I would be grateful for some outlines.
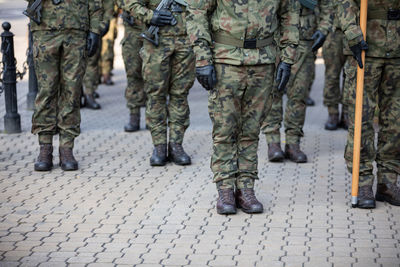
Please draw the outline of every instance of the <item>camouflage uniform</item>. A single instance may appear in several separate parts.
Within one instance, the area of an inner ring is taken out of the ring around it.
[[[178,23],[174,26],[164,26],[160,27],[159,36],[159,43],[158,48],[148,41],[144,41],[140,54],[143,61],[142,68],[142,72],[144,83],[144,87],[147,98],[146,107],[146,124],[151,133],[154,146],[170,143],[182,144],[185,132],[189,124],[189,107],[187,99],[188,93],[194,82],[195,77],[194,70],[194,56],[193,51],[189,44],[189,41],[186,30],[186,7],[181,5],[183,12],[179,13],[175,12],[173,14]],[[123,0],[124,4],[122,9],[127,10],[137,19],[148,25],[153,15],[153,11],[159,4],[161,0]],[[169,141],[167,137],[167,126],[169,126]]]
[[[319,6],[314,10],[302,6],[300,14],[300,39],[297,54],[297,58],[295,63],[292,67],[291,76],[286,88],[286,92],[288,99],[285,112],[284,122],[287,144],[299,144],[301,138],[304,134],[302,129],[305,121],[306,105],[305,101],[308,96],[309,89],[312,85],[315,72],[315,63],[316,53],[310,51],[313,43],[312,34],[318,29],[327,36],[332,24],[326,22],[330,17],[330,6],[325,1],[319,3]],[[280,143],[280,130],[283,115],[282,104],[283,92],[276,89],[273,94],[272,107],[262,126],[262,130],[266,137],[268,143]]]
[[[102,39],[100,64],[102,75],[109,75],[113,69],[114,55],[114,43],[117,36],[117,22],[118,8],[115,4],[112,8],[105,9],[105,14],[109,19],[109,29],[106,35],[104,35]]]
[[[276,0],[260,1],[262,0],[242,1],[190,0],[189,5],[188,30],[193,44],[196,56],[196,66],[200,67],[214,64],[216,70],[217,82],[215,88],[209,92],[209,112],[213,127],[212,133],[213,139],[213,154],[211,160],[211,168],[218,188],[233,188],[236,182],[237,188],[253,188],[254,180],[258,179],[257,160],[258,137],[261,124],[268,110],[266,103],[274,85],[275,63],[278,56],[284,63],[293,64],[295,59],[295,53],[298,42],[299,7],[297,1],[289,0],[280,1]],[[256,47],[250,48],[244,48],[244,39],[257,39]],[[280,56],[273,37],[280,31]]]
[[[140,58],[139,51],[143,45],[143,41],[140,37],[140,33],[143,31],[143,27],[140,23],[139,25],[137,20],[134,20],[132,16],[125,12],[123,15],[124,19],[124,24],[125,30],[124,37],[121,43],[122,45],[122,54],[125,66],[126,73],[127,77],[127,87],[125,92],[125,96],[127,101],[127,106],[130,111],[130,114],[140,114],[140,107],[145,104],[145,95],[143,86],[142,69],[142,59]]]
[[[363,102],[362,127],[359,186],[372,186],[374,180],[373,169],[373,162],[376,161],[378,172],[377,171],[378,183],[397,183],[397,177],[400,173],[400,52],[400,17],[388,19],[388,9],[397,10],[400,16],[400,1],[370,0],[368,4],[367,27],[367,41],[369,48],[366,54]],[[344,93],[349,109],[350,122],[345,153],[345,159],[350,172],[352,168],[354,131],[356,87],[356,79],[357,67],[356,62],[346,49],[347,60],[345,66],[346,81]],[[374,145],[375,135],[373,120],[376,106],[379,106],[379,129],[376,150]],[[357,5],[353,4],[358,11],[359,1],[357,1]]]
[[[87,1],[75,0],[65,0],[56,6],[52,1],[43,1],[42,20],[40,26],[31,20],[34,43],[34,60],[39,89],[35,104],[36,108],[32,120],[32,133],[39,135],[39,144],[51,144],[53,135],[60,133],[60,146],[73,148],[74,138],[80,134],[80,98],[82,81],[86,65],[86,39],[89,31],[99,34],[102,15],[102,0]]]

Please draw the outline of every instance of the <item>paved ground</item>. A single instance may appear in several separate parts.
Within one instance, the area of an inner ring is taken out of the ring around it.
[[[63,172],[58,166],[49,173],[33,172],[33,163],[37,153],[37,138],[29,133],[31,112],[26,110],[27,80],[18,83],[19,109],[22,122],[23,133],[15,135],[0,134],[0,266],[115,266],[119,265],[164,266],[308,266],[400,266],[400,209],[380,202],[375,210],[359,210],[350,208],[350,176],[345,169],[343,154],[346,131],[326,132],[322,127],[326,116],[321,97],[323,65],[318,60],[317,77],[312,93],[318,105],[308,109],[304,138],[302,146],[309,157],[309,163],[300,165],[292,163],[272,164],[266,160],[266,141],[261,135],[259,155],[260,180],[256,185],[257,193],[265,208],[265,213],[251,216],[241,212],[234,216],[220,216],[215,212],[216,192],[209,166],[211,147],[210,123],[207,113],[207,94],[196,84],[190,94],[191,118],[192,124],[187,133],[185,148],[193,159],[193,165],[186,167],[170,165],[154,169],[148,165],[152,146],[149,133],[144,130],[133,134],[123,133],[122,128],[128,117],[123,92],[125,85],[123,67],[118,47],[114,80],[116,84],[111,87],[100,86],[102,110],[82,110],[82,133],[76,143],[76,154],[81,169],[76,172]],[[26,45],[26,20],[19,15],[24,3],[0,1],[0,21],[11,20],[17,37],[17,58],[22,62]],[[0,102],[0,130],[3,129],[4,102]]]

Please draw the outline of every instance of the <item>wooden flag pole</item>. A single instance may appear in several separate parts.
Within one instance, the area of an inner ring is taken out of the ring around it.
[[[354,138],[353,157],[352,180],[352,195],[351,199],[352,207],[356,207],[358,200],[359,171],[360,167],[360,159],[361,139],[362,119],[363,97],[364,80],[365,60],[365,52],[366,51],[362,50],[362,58],[363,66],[362,70],[358,65],[357,74],[356,101],[355,110],[355,117]],[[360,26],[363,33],[364,38],[366,38],[367,18],[367,14],[368,0],[361,0],[360,13]]]

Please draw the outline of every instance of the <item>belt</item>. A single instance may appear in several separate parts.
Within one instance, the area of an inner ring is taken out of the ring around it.
[[[374,10],[368,11],[368,12],[367,16],[368,20],[376,19],[381,20],[400,20],[400,10],[395,10],[391,9],[387,11],[385,10]]]
[[[264,39],[255,39],[257,38],[251,39],[246,39],[244,40],[235,38],[225,34],[219,33],[214,33],[213,36],[215,42],[217,43],[234,46],[240,48],[250,49],[254,49],[264,47],[272,44],[273,42],[273,37],[271,37]]]

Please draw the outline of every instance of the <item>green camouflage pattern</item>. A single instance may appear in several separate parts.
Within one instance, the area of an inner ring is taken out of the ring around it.
[[[329,114],[339,114],[339,105],[342,101],[342,96],[340,82],[341,75],[343,67],[345,63],[345,57],[343,53],[343,42],[344,36],[343,32],[339,29],[338,29],[328,35],[326,40],[324,44],[322,53],[325,64],[325,83],[323,91],[323,102],[325,106],[327,106]],[[343,109],[346,110],[345,106]]]
[[[169,126],[169,142],[182,144],[185,131],[189,125],[189,107],[187,97],[190,89],[193,85],[195,77],[194,55],[187,36],[168,36],[160,35],[159,46],[157,47],[149,42],[143,42],[143,47],[140,51],[140,55],[143,61],[142,66],[142,72],[144,83],[144,90],[147,96],[146,107],[146,124],[152,134],[153,145],[167,144],[167,126]]]
[[[88,58],[87,61],[86,69],[85,74],[83,79],[84,91],[85,94],[93,94],[97,89],[99,84],[100,72],[100,67],[99,63],[100,57],[100,53],[101,49],[99,47],[96,52],[94,56]]]
[[[287,101],[285,110],[284,121],[286,140],[286,144],[299,144],[301,139],[304,135],[303,129],[306,112],[306,105],[305,101],[308,96],[310,87],[311,87],[315,73],[315,53],[311,52],[312,41],[300,41],[297,52],[298,58],[292,67],[290,79],[286,87]],[[267,143],[280,143],[280,129],[283,116],[283,102],[282,100],[284,92],[276,90],[275,88],[272,99],[272,106],[270,111],[262,124],[262,131],[266,136]]]
[[[140,114],[140,107],[145,104],[145,97],[143,80],[141,70],[142,72],[142,59],[140,58],[139,51],[143,45],[143,41],[138,37],[142,31],[142,27],[137,25],[133,26],[129,25],[128,23],[124,22],[125,31],[123,39],[121,43],[122,47],[122,56],[124,61],[126,74],[127,78],[127,85],[125,93],[125,97],[127,101],[127,106],[130,111],[130,114]]]
[[[214,183],[227,179],[258,179],[257,162],[258,164],[257,152],[261,122],[263,121],[268,110],[267,103],[274,82],[275,64],[252,66],[238,66],[215,63],[217,78],[217,83],[215,89],[209,92],[209,113],[212,123],[213,153],[211,159],[211,166],[214,176]]]
[[[53,4],[53,1],[47,0],[42,1],[42,8],[41,12],[42,20],[41,24],[37,25],[34,21],[31,21],[31,32],[42,30],[46,30],[59,31],[67,29],[73,29],[86,32],[90,31],[99,34],[100,32],[100,27],[103,15],[102,0],[64,0],[58,5]],[[26,0],[31,4],[35,1],[33,0]]]
[[[255,38],[259,40],[273,38],[279,32],[278,42],[280,47],[280,60],[293,65],[299,37],[298,24],[299,26],[299,13],[300,5],[298,1],[294,0],[258,0],[242,1],[220,0],[189,0],[189,13],[187,20],[189,37],[193,45],[196,56],[196,66],[203,66],[212,64],[213,62],[234,65],[249,65],[274,64],[278,55],[277,45],[274,41],[272,44],[256,49],[247,49],[219,43],[214,43],[212,36],[217,32],[238,40],[251,39]]]
[[[38,84],[38,93],[35,102],[35,110],[32,120],[32,133],[39,134],[39,143],[51,143],[53,135],[59,133],[60,137],[60,146],[73,147],[74,138],[78,136],[80,132],[80,101],[82,81],[85,72],[87,55],[86,46],[86,40],[87,32],[71,29],[70,30],[52,31],[37,31],[33,32],[34,51],[34,61]]]
[[[396,182],[397,177],[400,173],[400,67],[400,58],[392,58],[394,59],[382,58],[366,57],[365,68],[365,75],[363,101],[362,130],[360,160],[360,177],[359,186],[372,185],[374,180],[373,169],[373,162],[376,162],[378,170],[378,182]],[[348,56],[346,61],[345,68],[346,79],[345,81],[344,100],[348,103],[349,117],[349,128],[345,156],[346,162],[350,173],[352,168],[354,131],[357,63],[352,56]],[[376,149],[375,148],[375,131],[373,125],[376,107],[380,109],[379,116],[379,128]],[[398,45],[400,48],[400,41]]]
[[[333,24],[332,23],[332,11],[333,9],[331,3],[327,0],[319,1],[314,11],[301,5],[300,11],[299,24],[299,40],[306,40],[310,41],[313,40],[312,37],[316,30],[320,30],[323,34],[328,35],[328,33],[332,31]]]
[[[102,39],[101,52],[100,64],[101,68],[101,73],[104,75],[109,75],[111,72],[113,68],[114,58],[114,46],[115,40],[117,37],[117,18],[111,18],[110,23],[109,30],[106,35],[104,35]]]
[[[353,0],[339,0],[335,1],[332,1],[333,8],[331,24],[342,30],[350,46],[355,45],[361,41],[363,37],[363,35],[358,23],[357,18],[357,8],[355,5]]]

